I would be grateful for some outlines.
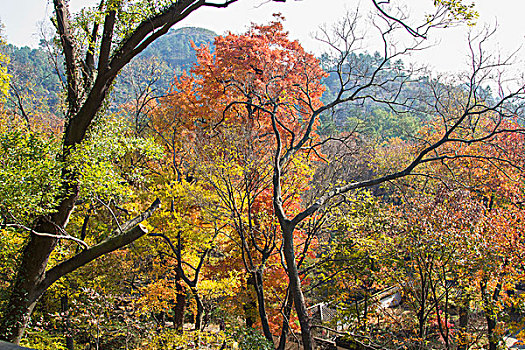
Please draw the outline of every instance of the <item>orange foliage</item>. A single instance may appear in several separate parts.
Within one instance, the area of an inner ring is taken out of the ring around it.
[[[243,305],[254,299],[253,293],[247,289],[246,272],[263,266],[265,295],[270,327],[276,335],[283,319],[279,311],[289,280],[281,264],[279,226],[273,214],[272,162],[276,155],[273,122],[285,143],[296,141],[309,128],[315,130],[317,124],[305,125],[305,121],[312,112],[311,108],[321,107],[320,99],[324,89],[320,80],[326,75],[314,56],[305,52],[298,42],[289,40],[281,22],[283,18],[277,15],[275,21],[267,25],[253,25],[244,35],[231,34],[216,38],[214,52],[208,47],[196,48],[198,61],[191,71],[178,78],[168,96],[160,100],[151,121],[157,138],[167,151],[159,170],[165,182],[193,177],[203,191],[208,191],[217,201],[214,216],[219,216],[217,227],[222,227],[213,251],[203,268],[201,281],[228,281],[235,270],[242,283],[231,283],[228,287],[237,290],[217,296],[239,315],[244,314]],[[312,173],[311,162],[315,155],[304,152],[298,154],[283,170],[283,199],[291,215],[301,210],[302,195],[308,188]],[[297,243],[299,247],[306,241],[306,234],[297,229]]]

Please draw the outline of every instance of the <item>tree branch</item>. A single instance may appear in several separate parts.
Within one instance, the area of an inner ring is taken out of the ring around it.
[[[67,4],[64,0],[53,0],[57,20],[56,25],[62,46],[65,59],[67,82],[67,98],[69,107],[67,111],[72,112],[69,116],[78,111],[79,103],[78,94],[76,56],[77,56],[73,37],[70,26],[70,17]]]
[[[160,200],[156,199],[146,211],[125,223],[121,227],[123,233],[119,235],[119,230],[114,231],[112,235],[102,242],[92,247],[85,250],[47,271],[44,278],[37,288],[40,292],[44,291],[60,278],[67,274],[105,254],[114,251],[131,243],[146,234],[147,231],[140,223],[152,216],[153,212],[160,207]],[[35,294],[40,296],[40,293]]]
[[[84,63],[84,85],[85,89],[88,89],[92,83],[94,70],[95,65],[94,56],[96,49],[97,36],[99,28],[99,23],[95,22],[89,39],[88,46]],[[102,11],[106,0],[101,0],[100,5],[99,3],[98,11]]]
[[[98,64],[98,68],[99,74],[104,73],[107,68],[108,70],[108,62],[109,60],[111,47],[116,16],[116,10],[110,9],[105,17],[102,40],[100,50],[99,60]]]

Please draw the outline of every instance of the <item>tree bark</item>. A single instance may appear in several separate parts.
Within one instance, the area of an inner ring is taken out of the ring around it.
[[[284,249],[284,254],[287,267],[287,272],[288,274],[291,294],[299,321],[301,330],[301,336],[303,343],[304,350],[314,350],[314,344],[311,332],[310,322],[305,303],[304,296],[302,292],[298,269],[296,264],[294,251],[293,234],[294,229],[288,225],[284,225],[283,229]]]
[[[175,305],[174,312],[175,313],[174,318],[174,328],[182,333],[183,331],[186,296],[182,284],[181,272],[177,267],[176,275],[176,292],[177,292]]]
[[[148,210],[131,220],[121,225],[122,232],[118,229],[104,241],[83,251],[49,270],[45,271],[47,264],[48,258],[58,241],[56,238],[44,237],[32,233],[31,238],[24,251],[24,255],[17,279],[10,297],[9,302],[3,311],[3,316],[0,322],[0,339],[19,344],[36,303],[45,291],[57,280],[67,274],[103,255],[125,246],[148,233],[139,223],[149,218],[160,205],[158,198]],[[49,232],[54,226],[48,223],[48,231],[41,232]]]
[[[46,275],[45,271],[48,261],[50,255],[58,243],[58,239],[50,237],[40,236],[31,231],[30,239],[24,249],[21,261],[8,303],[3,311],[3,316],[0,322],[0,339],[19,344],[35,305],[42,293],[38,291],[38,287],[43,281]],[[62,201],[57,213],[53,214],[50,219],[40,218],[35,227],[35,232],[44,232],[59,235],[57,226],[64,227],[69,217],[76,195],[70,195]]]
[[[195,330],[200,330],[203,328],[204,310],[204,306],[202,301],[196,290],[193,290],[194,296],[196,300],[197,308],[197,310],[195,318]]]
[[[286,304],[285,304],[282,312],[283,316],[283,323],[281,331],[281,333],[277,350],[284,350],[286,345],[287,339],[288,334],[290,329],[289,325],[289,321],[293,304],[293,299],[290,294],[290,290],[288,288],[286,298]]]
[[[486,315],[487,329],[487,336],[489,341],[488,345],[488,349],[491,350],[497,350],[498,348],[498,342],[496,338],[495,340],[495,333],[494,333],[496,326],[496,319],[487,313]]]
[[[69,314],[69,299],[67,294],[65,294],[61,296],[61,310],[66,319],[65,320],[65,327],[64,331],[66,340],[66,348],[69,350],[74,350],[74,342],[73,338],[71,334],[71,324]]]
[[[462,303],[458,308],[459,318],[459,324],[458,331],[459,329],[458,345],[457,350],[466,350],[467,348],[468,338],[466,333],[467,331],[468,322],[469,300],[468,295]]]
[[[263,281],[262,271],[258,270],[252,274],[255,285],[254,285],[257,297],[258,309],[262,327],[264,335],[267,340],[273,344],[273,336],[270,330],[269,323],[265,306],[264,288]]]
[[[245,321],[245,326],[248,328],[252,328],[255,326],[256,320],[255,307],[256,309],[256,301],[254,298],[254,291],[256,294],[255,278],[254,273],[250,273],[246,281],[246,291],[247,299],[243,306]]]
[[[490,292],[487,288],[487,281],[483,280],[480,283],[480,288],[482,295],[485,312],[485,316],[487,327],[488,350],[497,350],[498,348],[499,340],[496,335],[495,331],[497,324],[497,316],[492,311],[492,304],[498,300],[500,291],[502,287],[501,282],[497,284],[494,291],[491,296]]]

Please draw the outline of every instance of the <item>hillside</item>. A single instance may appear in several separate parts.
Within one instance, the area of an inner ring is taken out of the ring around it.
[[[153,87],[158,93],[168,91],[174,75],[180,74],[185,70],[189,70],[196,61],[195,53],[192,43],[198,46],[212,44],[216,34],[208,29],[187,27],[187,28],[174,29],[151,45],[147,49],[131,62],[117,79],[111,95],[113,109],[133,97],[137,89],[150,84],[154,81]],[[43,111],[58,115],[62,115],[60,104],[62,87],[61,80],[64,80],[61,62],[55,65],[53,57],[42,48],[34,49],[27,47],[20,48],[13,45],[7,45],[4,50],[10,58],[9,72],[13,76],[12,81],[11,97],[9,103],[12,108],[22,103],[26,111]],[[61,78],[57,72],[56,65],[60,69]]]
[[[196,61],[195,51],[192,46],[193,42],[196,46],[207,45],[211,45],[217,34],[212,31],[202,28],[187,27],[178,29],[172,29],[164,36],[160,38],[149,46],[139,57],[146,58],[155,57],[159,58],[168,65],[179,72],[182,70],[189,69]]]
[[[110,95],[109,110],[116,111],[122,105],[141,98],[153,98],[164,95],[170,88],[175,77],[190,69],[197,62],[193,46],[212,45],[217,34],[204,28],[186,27],[172,30],[152,44],[126,67],[117,78]],[[12,108],[18,108],[21,103],[26,111],[42,111],[62,116],[60,92],[63,88],[55,67],[54,59],[43,49],[18,48],[9,44],[5,49],[11,60],[10,69],[13,86],[10,104]],[[424,115],[414,115],[409,113],[400,119],[392,114],[387,106],[367,99],[340,107],[331,115],[321,116],[321,134],[331,134],[355,129],[374,138],[409,137],[417,130]],[[357,67],[356,76],[369,77],[382,59],[378,53],[372,54],[363,53],[358,55],[349,55],[348,64]],[[323,99],[328,100],[334,97],[338,82],[337,77],[331,73],[324,81],[326,89]],[[396,62],[393,66],[386,69],[387,74],[397,75],[403,67],[403,62]],[[413,84],[412,88],[407,89],[408,93],[415,96],[420,93],[419,84]],[[329,62],[324,62],[323,66],[329,66]],[[63,66],[58,63],[59,71]]]

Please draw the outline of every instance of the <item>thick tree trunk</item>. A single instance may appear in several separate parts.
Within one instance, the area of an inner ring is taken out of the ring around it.
[[[24,251],[23,258],[24,263],[19,271],[19,277],[14,286],[8,303],[3,312],[3,316],[0,322],[0,339],[17,344],[19,344],[39,296],[34,288],[42,281],[42,277],[50,254],[56,244],[56,240],[48,239],[41,237],[37,237],[31,239]]]
[[[203,328],[204,310],[204,306],[201,299],[196,290],[193,290],[194,296],[196,300],[197,307],[197,311],[195,317],[195,330],[200,330]]]
[[[121,225],[122,232],[118,230],[113,232],[108,239],[94,246],[84,250],[78,254],[47,271],[46,268],[49,257],[58,242],[56,238],[42,236],[32,233],[23,254],[17,277],[13,286],[9,301],[2,313],[3,317],[0,321],[0,339],[18,344],[28,323],[31,314],[37,301],[52,284],[65,275],[103,255],[120,248],[143,236],[147,231],[138,224],[150,216],[160,205],[160,201],[156,200],[146,212]],[[40,221],[34,231],[61,235],[57,227],[64,227],[71,211],[72,206],[67,215],[62,215],[66,210],[57,213],[50,218],[56,224],[51,224],[50,221]]]
[[[49,257],[58,243],[58,239],[39,235],[31,233],[29,241],[25,247],[23,253],[17,276],[13,285],[9,301],[3,311],[3,316],[0,322],[0,339],[19,344],[36,303],[44,291],[39,288],[45,277],[45,272]],[[35,226],[34,232],[50,233],[56,235],[61,235],[57,227],[65,227],[77,196],[75,187],[74,193],[62,200],[57,212],[48,219],[41,217]]]
[[[310,322],[306,307],[303,293],[301,287],[301,283],[298,270],[295,259],[293,239],[293,227],[288,227],[292,225],[280,225],[283,231],[284,247],[284,254],[287,267],[287,271],[289,278],[289,286],[301,328],[301,334],[304,350],[314,350],[314,344],[311,333]]]

